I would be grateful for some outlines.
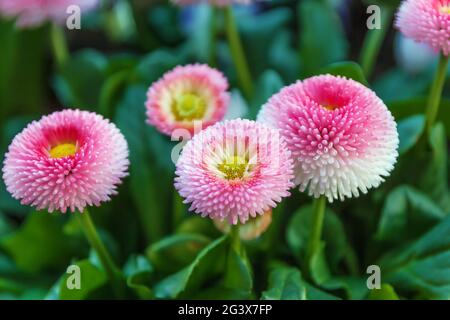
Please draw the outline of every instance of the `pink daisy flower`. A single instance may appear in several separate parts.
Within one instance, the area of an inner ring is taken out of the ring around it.
[[[168,72],[159,80],[150,87],[147,94],[146,108],[147,108],[148,123],[154,126],[161,132],[170,136],[175,129],[187,129],[192,135],[194,132],[194,128],[196,121],[204,128],[213,124],[223,119],[227,110],[230,98],[228,91],[228,82],[221,72],[202,64],[192,64],[194,65],[179,66]]]
[[[284,88],[272,97],[262,108],[257,120],[280,129],[294,159],[296,182],[300,187],[300,191],[309,190],[309,194],[317,198],[324,194],[331,203],[335,199],[343,200],[347,197],[358,196],[360,192],[365,193],[372,187],[377,187],[392,170],[397,158],[399,140],[395,121],[387,108],[374,92],[357,82],[349,79],[328,75],[322,75],[303,80]]]
[[[17,17],[17,25],[23,27],[30,27],[37,26],[47,21],[52,21],[61,24],[63,24],[69,16],[67,10],[70,6],[75,5],[81,9],[81,14],[96,7],[98,0],[0,0],[0,15],[11,17]]]
[[[215,6],[220,7],[222,7],[234,4],[246,4],[246,5],[251,3],[251,0],[171,0],[174,4],[182,6],[195,4],[198,3],[208,3]]]
[[[249,120],[236,119],[219,123],[204,130],[197,134],[185,146],[177,163],[175,185],[181,196],[185,198],[185,203],[191,203],[190,210],[202,215],[221,220],[227,219],[231,224],[244,223],[251,217],[255,217],[262,214],[275,206],[282,198],[291,195],[288,191],[293,185],[293,165],[289,151],[277,130]]]
[[[450,0],[406,0],[401,5],[396,18],[396,27],[407,37],[409,37],[419,42],[425,43],[429,45],[437,51],[442,51],[445,56],[449,55],[450,51]]]
[[[101,202],[109,201],[111,196],[117,193],[116,189],[123,177],[127,176],[128,160],[128,147],[125,139],[116,126],[95,113],[77,110],[65,110],[60,112],[56,112],[30,124],[19,134],[15,137],[4,160],[3,178],[9,192],[24,205],[31,205],[39,210],[46,209],[50,212],[57,210],[65,213],[68,208],[73,212],[77,209],[82,212],[86,206],[99,206]]]

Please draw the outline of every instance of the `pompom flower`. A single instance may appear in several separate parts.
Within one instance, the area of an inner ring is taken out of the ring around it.
[[[290,195],[289,190],[293,185],[293,163],[290,157],[290,153],[277,130],[249,120],[236,119],[222,122],[208,128],[195,135],[185,146],[176,166],[175,187],[185,199],[184,203],[191,203],[190,210],[213,219],[226,220],[231,224],[244,223],[251,217],[261,215],[280,202],[282,198]]]
[[[150,87],[147,93],[146,109],[147,108],[148,123],[154,126],[161,132],[170,136],[175,129],[187,129],[192,135],[194,132],[194,126],[196,121],[200,122],[203,129],[223,119],[227,110],[230,98],[228,91],[228,83],[222,73],[217,70],[201,64],[192,64],[194,65],[179,66],[168,72],[159,80]]]
[[[121,179],[126,176],[129,163],[128,158],[128,147],[125,139],[116,126],[95,113],[77,110],[65,110],[60,112],[56,112],[30,124],[20,133],[15,137],[4,160],[3,178],[9,192],[24,205],[31,205],[39,210],[46,209],[50,212],[57,210],[65,213],[69,207],[73,213],[77,208],[81,213],[86,206],[94,205],[99,206],[101,202],[110,200],[110,196],[115,195],[117,186],[121,183]]]
[[[261,236],[269,227],[272,221],[272,210],[269,210],[262,215],[259,215],[254,218],[250,218],[244,225],[240,226],[239,231],[239,235],[240,239],[248,241],[253,240]],[[214,224],[218,230],[226,234],[228,234],[231,230],[231,225],[225,220],[214,220]]]
[[[234,4],[246,4],[246,5],[251,3],[251,0],[172,0],[173,3],[177,5],[183,6],[195,4],[200,3],[208,3],[215,6],[220,7],[222,7]]]
[[[442,51],[444,55],[448,56],[450,52],[450,0],[406,0],[401,4],[396,17],[396,27],[407,37],[409,37],[419,42],[425,43],[431,46],[437,51]]]
[[[98,0],[0,0],[0,15],[11,17],[17,17],[17,25],[23,27],[32,27],[37,26],[47,21],[51,21],[62,24],[66,21],[70,14],[66,12],[70,6],[77,5],[81,10],[81,14],[96,7],[98,3]]]
[[[257,120],[280,129],[294,160],[296,181],[302,191],[309,190],[309,194],[317,198],[324,194],[331,203],[335,198],[343,201],[346,197],[359,196],[359,192],[366,193],[371,187],[377,187],[392,170],[397,158],[399,140],[395,121],[385,105],[374,92],[357,82],[349,79],[328,75],[322,75],[303,80],[284,88],[272,97],[262,108]]]

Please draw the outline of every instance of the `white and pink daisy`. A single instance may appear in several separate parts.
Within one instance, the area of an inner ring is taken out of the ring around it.
[[[101,202],[109,201],[111,196],[117,194],[116,189],[126,175],[129,164],[127,142],[116,126],[101,116],[91,112],[76,110],[64,110],[44,117],[38,121],[34,121],[15,137],[4,160],[3,178],[9,192],[24,205],[31,205],[39,210],[46,209],[50,212],[58,210],[64,213],[69,209],[73,212],[77,209],[82,212],[86,206],[99,206]]]
[[[343,200],[366,192],[371,188],[379,186],[390,173],[397,159],[399,139],[394,119],[384,103],[368,88],[353,80],[329,75],[322,75],[313,77],[286,87],[272,97],[262,108],[258,117],[259,121],[280,129],[282,135],[291,151],[295,166],[295,181],[300,187],[301,191],[309,190],[309,195],[316,197],[323,195],[331,202],[335,199]]]
[[[79,7],[82,14],[96,7],[98,3],[98,0],[0,0],[0,15],[17,18],[17,25],[21,27],[32,27],[37,26],[47,21],[52,21],[59,24],[64,24],[70,13],[67,12],[69,7],[75,5]]]
[[[293,163],[290,157],[290,153],[277,130],[249,120],[236,119],[222,122],[208,128],[195,135],[185,146],[176,166],[176,172],[175,187],[186,202],[191,204],[190,210],[213,219],[226,220],[231,224],[244,223],[251,217],[261,215],[277,205],[283,198],[290,195],[289,190],[293,185]]]
[[[448,56],[450,52],[450,0],[405,0],[401,5],[397,13],[395,25],[405,36],[413,39],[419,42],[428,44],[437,51],[441,51],[444,55]]]
[[[187,129],[192,135],[194,132],[195,122],[200,122],[203,129],[223,119],[226,113],[231,95],[227,92],[228,86],[228,82],[221,72],[202,64],[191,64],[193,65],[179,66],[168,72],[159,80],[150,87],[147,94],[146,108],[147,108],[148,123],[154,126],[161,132],[169,136],[177,129]]]

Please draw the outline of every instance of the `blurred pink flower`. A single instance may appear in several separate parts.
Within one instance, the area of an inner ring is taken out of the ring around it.
[[[101,202],[110,200],[110,196],[117,194],[116,187],[121,183],[121,179],[126,176],[129,163],[127,142],[116,126],[97,114],[85,111],[73,110],[65,110],[60,112],[56,112],[30,124],[19,134],[15,137],[4,160],[3,178],[9,192],[24,205],[31,205],[39,210],[46,209],[50,212],[57,210],[65,213],[69,207],[73,213],[77,208],[81,213],[85,207],[93,205],[99,206]]]
[[[253,1],[251,0],[171,0],[174,4],[183,6],[186,5],[190,5],[198,3],[208,3],[215,6],[222,7],[234,4],[249,4]]]
[[[442,51],[445,56],[449,55],[450,51],[450,0],[406,0],[401,5],[398,11],[395,24],[406,37],[409,37],[419,42],[425,43],[431,46],[437,51]]]
[[[62,24],[70,16],[67,12],[67,8],[72,5],[76,5],[80,7],[81,13],[94,8],[98,4],[98,0],[0,0],[0,15],[11,17],[17,17],[17,25],[21,27],[32,27],[37,26],[47,21],[51,21]]]
[[[244,223],[251,217],[263,214],[290,194],[288,190],[293,186],[293,164],[288,150],[278,131],[253,121],[237,119],[222,122],[208,128],[195,135],[185,146],[177,163],[175,185],[181,196],[185,198],[185,203],[191,203],[190,209],[203,216],[221,220],[227,219],[231,224]]]
[[[369,188],[377,187],[392,170],[397,158],[399,140],[395,121],[384,103],[369,89],[357,82],[349,79],[328,75],[322,75],[303,80],[284,88],[266,103],[258,116],[258,120],[280,129],[282,135],[291,151],[295,166],[296,184],[300,185],[300,191],[308,190],[316,198],[324,194],[331,203],[335,199],[343,200],[347,197],[358,196],[360,191],[365,194]]]
[[[246,241],[253,240],[260,237],[264,232],[266,232],[272,222],[272,210],[270,209],[262,214],[250,219],[243,225],[239,229],[239,235],[241,239]],[[213,221],[217,229],[226,234],[228,234],[231,230],[231,226],[228,221],[224,220],[217,220],[217,219]]]
[[[193,65],[179,66],[168,72],[159,80],[150,87],[147,94],[146,108],[147,108],[148,123],[154,126],[161,132],[170,136],[175,129],[185,129],[194,134],[194,121],[200,121],[203,129],[223,119],[228,108],[230,97],[227,91],[228,87],[228,82],[221,72],[202,64],[191,64]]]

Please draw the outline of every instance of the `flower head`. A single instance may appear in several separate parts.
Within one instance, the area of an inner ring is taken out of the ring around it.
[[[179,66],[168,72],[158,81],[151,86],[148,91],[146,104],[148,120],[149,124],[153,125],[161,132],[170,136],[175,129],[185,129],[194,132],[194,122],[200,121],[203,128],[222,120],[227,110],[230,97],[227,91],[228,87],[227,79],[217,70],[201,64],[192,64],[194,65]]]
[[[235,224],[239,221],[243,224],[251,217],[263,214],[283,198],[290,195],[288,191],[293,185],[293,164],[288,150],[278,131],[253,121],[237,119],[219,123],[204,130],[197,134],[185,146],[177,163],[175,185],[181,196],[185,198],[185,203],[191,203],[190,210],[213,219],[227,219],[229,223]]]
[[[20,133],[15,137],[4,160],[3,177],[8,190],[15,198],[21,200],[22,204],[34,206],[39,210],[46,209],[50,212],[57,210],[65,213],[69,207],[72,212],[77,209],[81,212],[87,206],[95,205],[99,206],[101,202],[110,200],[110,196],[115,195],[117,186],[121,183],[121,179],[127,175],[128,162],[128,147],[125,139],[116,126],[95,113],[77,110],[65,110],[60,112],[56,112],[30,124]]]
[[[82,14],[86,11],[95,8],[99,0],[0,0],[0,15],[11,17],[17,17],[17,25],[23,27],[30,27],[37,26],[48,20],[58,23],[64,23],[69,16],[70,11],[67,13],[69,7],[76,5],[81,9]]]
[[[450,51],[450,0],[406,0],[401,5],[398,11],[395,24],[406,37],[409,37],[419,42],[425,43],[431,46],[437,51],[442,51],[445,56],[449,55]]]
[[[255,218],[251,218],[244,224],[240,226],[239,231],[239,235],[242,240],[253,240],[261,236],[269,227],[272,221],[272,210],[268,210],[268,211],[261,215],[256,216]],[[214,224],[218,230],[226,234],[230,233],[231,225],[225,220],[214,220]]]
[[[300,185],[301,192],[308,189],[311,196],[318,197],[324,194],[331,203],[335,199],[343,200],[347,197],[358,196],[360,192],[366,193],[368,189],[378,186],[391,171],[398,155],[397,151],[399,140],[395,121],[385,105],[371,90],[354,80],[328,75],[322,75],[303,80],[284,88],[266,103],[258,116],[258,120],[280,129],[282,135],[291,151],[295,166],[296,183]]]
[[[198,3],[208,3],[215,6],[220,7],[222,7],[234,4],[250,4],[252,0],[172,0],[173,3],[181,6],[190,5]]]

